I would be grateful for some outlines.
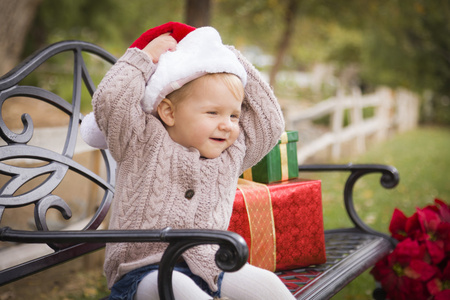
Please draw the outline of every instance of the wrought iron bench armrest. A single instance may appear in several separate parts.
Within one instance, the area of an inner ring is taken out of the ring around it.
[[[380,184],[385,188],[390,189],[395,187],[400,182],[399,174],[396,168],[388,165],[374,164],[354,164],[351,163],[347,164],[337,165],[322,164],[300,165],[298,170],[301,172],[350,172],[345,184],[344,189],[343,198],[347,214],[357,229],[358,228],[364,232],[383,237],[387,239],[395,246],[397,241],[384,233],[376,231],[363,222],[358,215],[354,206],[353,195],[354,187],[357,181],[362,177],[368,174],[375,173],[381,173]]]
[[[160,265],[158,277],[158,286],[161,299],[174,299],[172,287],[172,273],[176,263],[184,251],[192,247],[204,244],[218,244],[220,247],[216,254],[215,259],[217,266],[224,271],[234,271],[238,270],[247,262],[248,256],[248,249],[244,239],[237,234],[229,231],[212,230],[176,229],[166,228],[162,230],[98,230],[76,231],[28,231],[14,230],[8,227],[0,228],[0,240],[5,241],[25,243],[50,243],[61,244],[129,242],[164,242],[169,244],[163,255]],[[8,283],[8,278],[3,278],[5,275],[0,275],[0,283]]]

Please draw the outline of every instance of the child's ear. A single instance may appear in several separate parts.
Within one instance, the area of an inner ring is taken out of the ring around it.
[[[158,114],[160,118],[165,124],[167,126],[173,126],[175,122],[174,113],[174,104],[168,99],[166,98],[161,101],[157,108]]]

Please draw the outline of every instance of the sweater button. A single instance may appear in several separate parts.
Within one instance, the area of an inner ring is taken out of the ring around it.
[[[195,194],[194,190],[190,189],[186,191],[185,194],[185,198],[190,199],[188,200],[192,199]]]

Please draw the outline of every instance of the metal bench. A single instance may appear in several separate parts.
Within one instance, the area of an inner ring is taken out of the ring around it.
[[[49,46],[33,55],[0,79],[0,135],[3,142],[0,148],[0,221],[0,251],[14,243],[47,244],[50,250],[48,254],[14,265],[0,271],[0,286],[17,280],[104,247],[105,243],[116,242],[165,242],[169,245],[161,261],[158,281],[161,299],[173,299],[171,280],[173,267],[185,249],[202,244],[220,244],[216,257],[216,264],[225,271],[238,270],[248,260],[248,250],[243,238],[233,232],[213,230],[177,230],[166,228],[159,230],[125,231],[103,230],[114,192],[115,176],[115,163],[108,151],[100,151],[102,160],[101,168],[92,168],[82,164],[76,155],[79,146],[78,129],[83,116],[80,111],[84,83],[89,98],[95,92],[95,86],[91,71],[86,61],[115,63],[116,58],[98,46],[80,41],[63,41]],[[348,172],[349,176],[344,188],[344,199],[346,210],[355,228],[327,230],[325,234],[327,260],[325,264],[276,273],[298,299],[328,299],[394,248],[396,242],[386,235],[375,231],[361,221],[353,205],[353,187],[358,179],[368,173],[380,173],[382,187],[393,188],[399,182],[398,171],[393,167],[381,165],[349,165],[299,165],[299,172]],[[67,125],[64,129],[65,134],[59,151],[41,141],[38,145],[32,141],[36,131],[30,114],[22,114],[20,132],[14,131],[5,119],[5,103],[17,101],[23,97],[49,104],[67,117]],[[72,98],[67,100],[45,88],[30,84],[27,80],[40,65],[62,53],[73,55],[73,70],[68,71],[73,78]],[[70,192],[70,197],[75,197],[75,204],[95,202],[92,216],[85,216],[81,228],[66,230],[53,229],[47,216],[55,208],[69,223],[72,218],[73,202],[57,194],[74,183],[72,173],[89,183],[90,193],[87,197],[83,187]],[[34,218],[33,226],[13,228],[17,215],[24,218]],[[7,214],[18,209],[24,210],[8,219]],[[92,195],[100,201],[89,199]],[[91,184],[96,186],[92,193]]]

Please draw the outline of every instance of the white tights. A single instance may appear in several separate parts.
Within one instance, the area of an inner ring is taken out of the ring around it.
[[[234,300],[274,300],[295,299],[278,277],[272,272],[265,270],[247,264],[238,271],[231,273],[225,273],[222,283],[221,293],[223,298]],[[188,276],[174,270],[173,275],[173,285],[174,295],[176,300],[210,300],[213,298],[203,291]],[[155,271],[144,277],[139,285],[135,296],[135,300],[159,300],[157,282],[158,271]]]

